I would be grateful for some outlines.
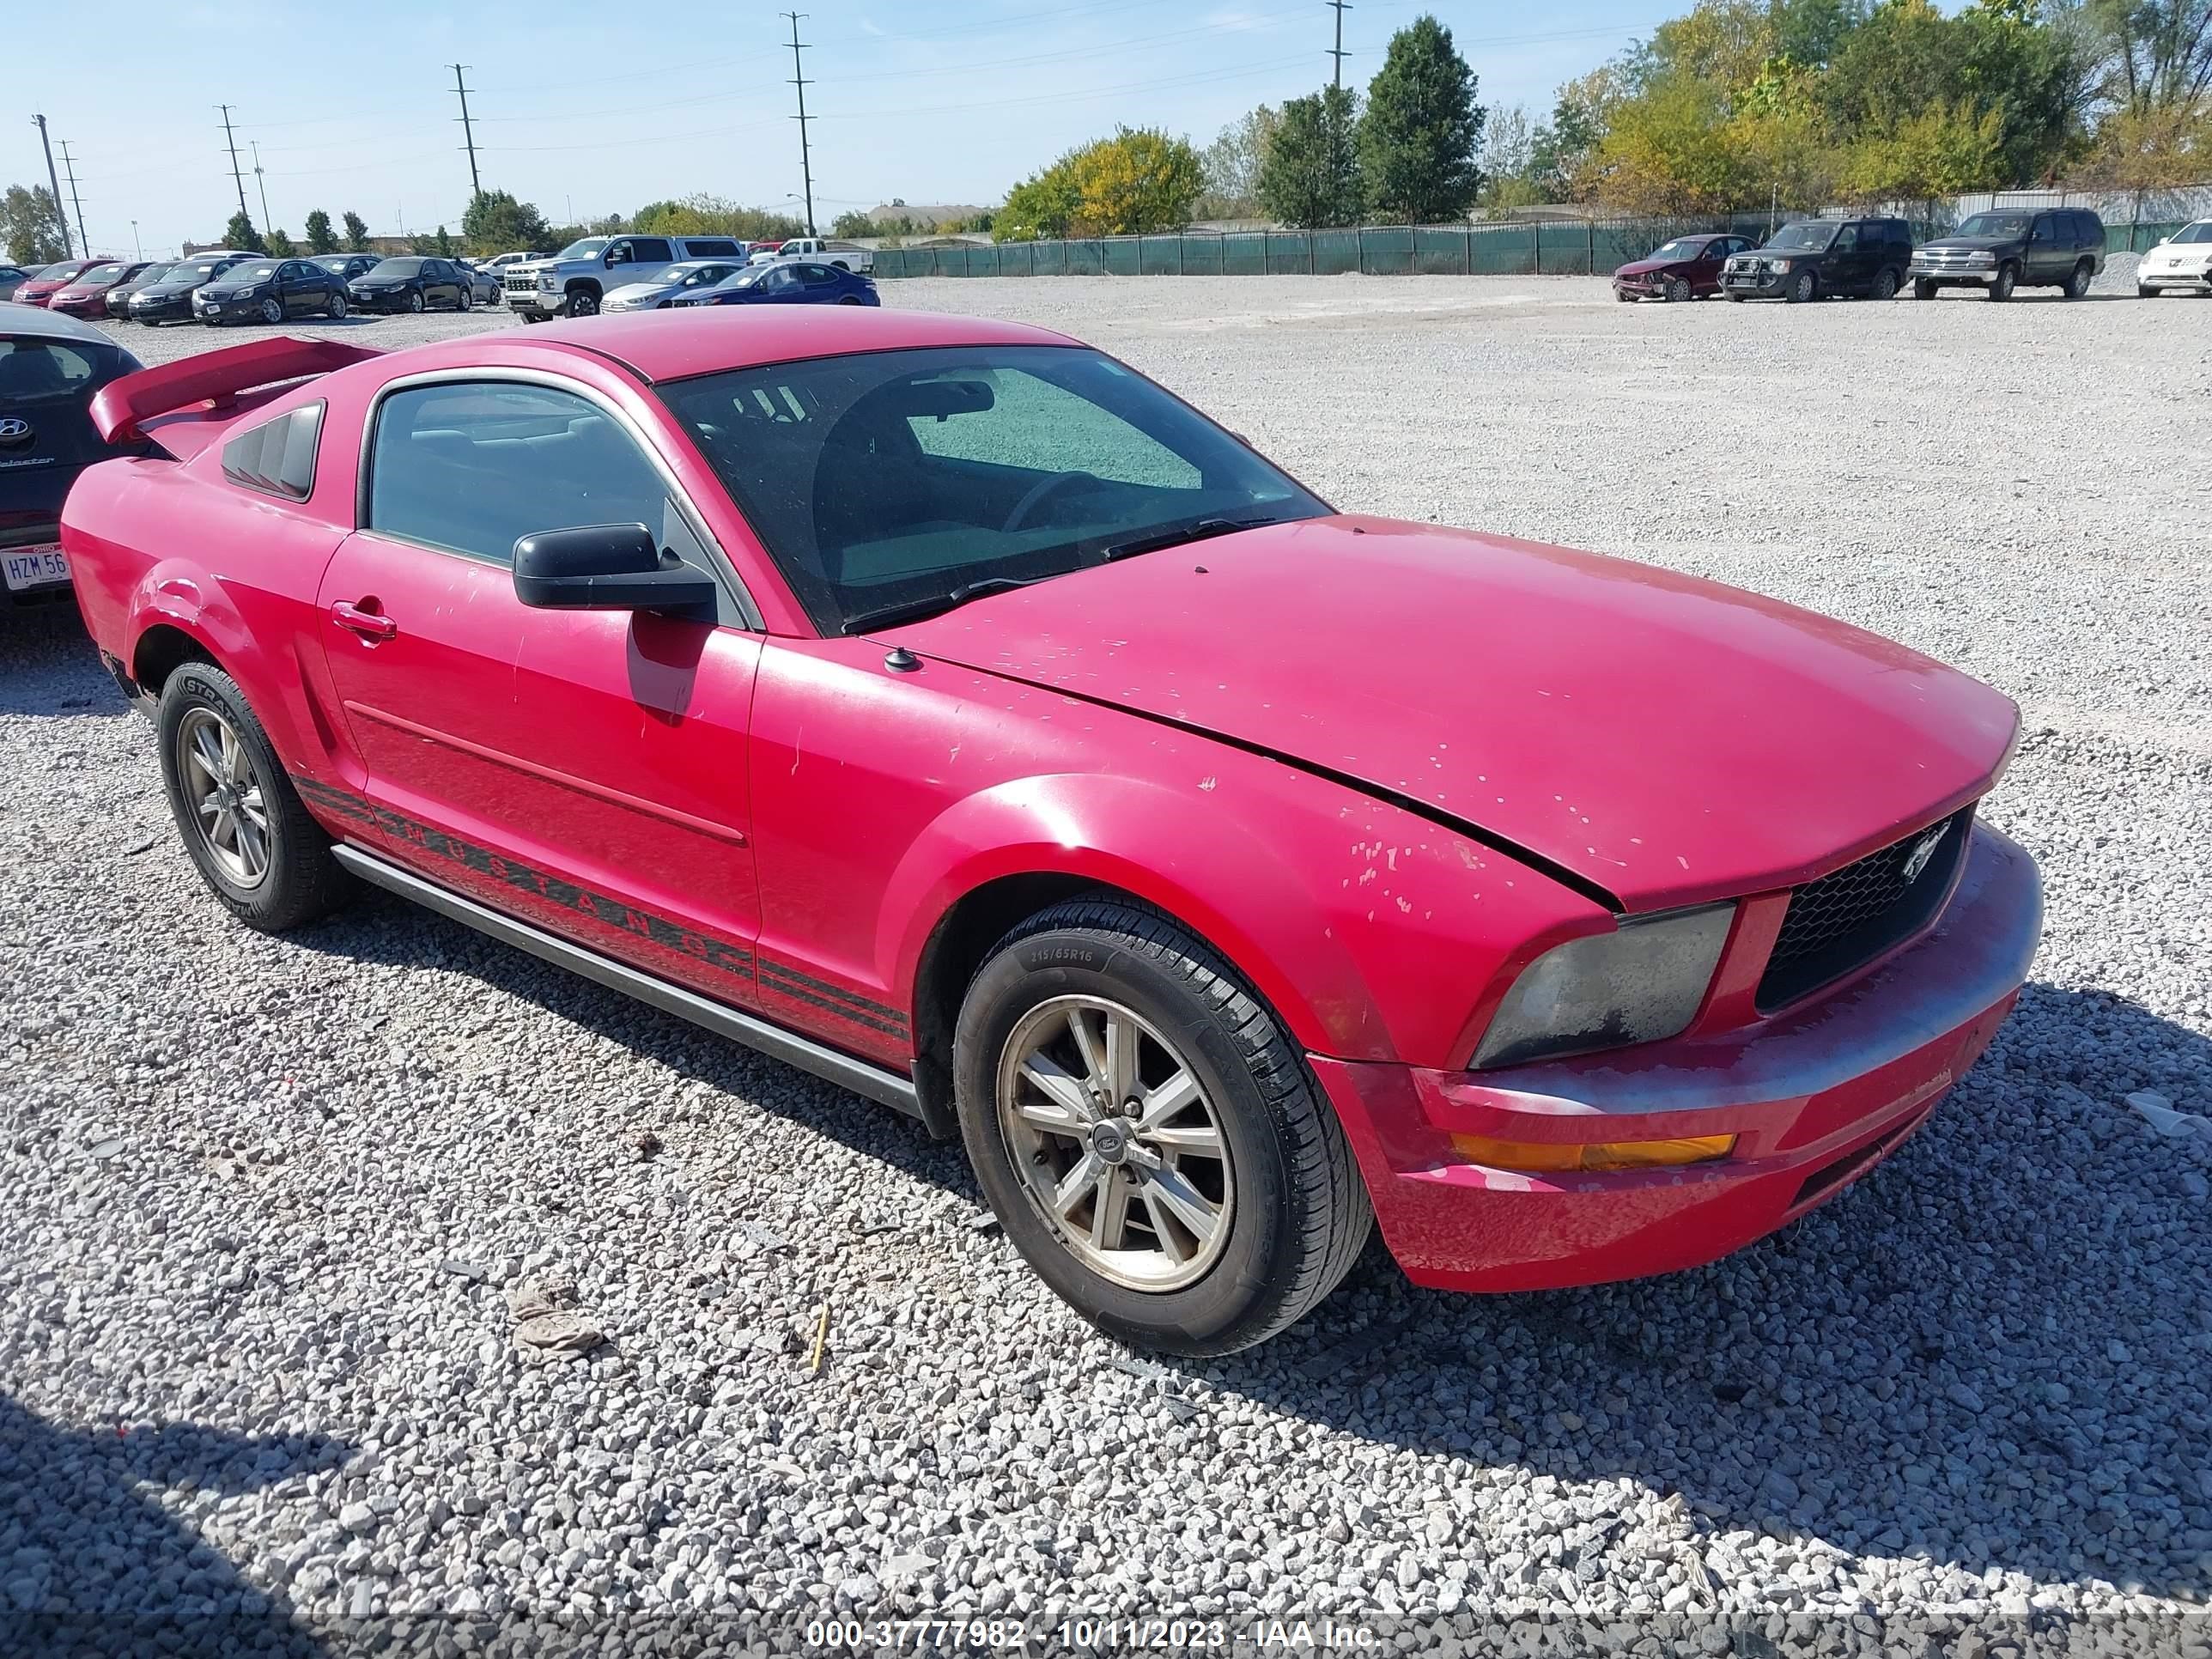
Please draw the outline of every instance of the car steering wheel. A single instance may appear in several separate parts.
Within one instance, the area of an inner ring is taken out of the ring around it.
[[[1001,533],[1011,532],[1020,527],[1030,511],[1057,489],[1073,480],[1095,483],[1101,482],[1096,476],[1080,469],[1054,472],[1032,486],[1015,505],[1001,526]]]

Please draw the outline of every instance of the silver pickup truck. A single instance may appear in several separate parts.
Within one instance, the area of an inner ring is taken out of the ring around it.
[[[734,238],[713,236],[675,237],[635,234],[580,238],[550,258],[508,264],[502,274],[503,302],[527,322],[597,314],[604,295],[619,287],[653,281],[669,267],[688,260],[720,258],[742,261],[745,246]]]

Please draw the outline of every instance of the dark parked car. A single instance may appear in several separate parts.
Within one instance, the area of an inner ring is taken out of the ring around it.
[[[107,261],[89,268],[48,298],[47,309],[88,320],[106,315],[106,299],[113,288],[135,280],[151,266],[151,261]]]
[[[467,279],[473,303],[482,305],[496,305],[501,297],[501,277],[497,273],[467,260],[455,260],[454,264]]]
[[[0,585],[5,605],[68,595],[70,572],[59,541],[59,515],[69,489],[84,466],[118,453],[138,453],[143,445],[116,450],[103,443],[88,414],[89,400],[101,386],[141,367],[136,359],[94,326],[40,307],[0,306]]]
[[[2018,286],[2061,287],[2068,299],[2083,297],[2106,263],[2106,230],[2099,215],[2086,210],[2002,210],[1974,214],[1951,234],[1916,250],[1910,267],[1916,299],[1930,300],[1945,286],[1978,286],[1993,302],[2007,301]]]
[[[106,316],[112,320],[128,320],[131,300],[143,289],[164,278],[175,266],[170,262],[148,264],[137,275],[108,289],[104,297],[103,307]]]
[[[144,282],[129,301],[129,313],[133,320],[151,325],[171,320],[191,320],[193,296],[203,285],[223,275],[252,256],[234,253],[200,254],[173,264],[161,277]]]
[[[1911,233],[1905,221],[1893,218],[1800,221],[1784,227],[1758,250],[1736,254],[1727,260],[1721,276],[1722,290],[1731,301],[1751,298],[1778,298],[1797,303],[1836,295],[1890,299],[1902,288],[1912,256]]]
[[[349,290],[354,304],[365,310],[421,313],[434,308],[470,309],[473,302],[472,284],[455,262],[435,257],[402,256],[385,259],[368,273],[352,281]]]
[[[233,322],[257,320],[274,325],[292,318],[319,313],[342,319],[349,307],[345,285],[322,267],[305,259],[275,259],[264,257],[242,262],[203,286],[193,297],[193,313],[204,323],[219,327]]]
[[[0,302],[11,300],[18,288],[33,280],[41,274],[44,267],[39,266],[27,268],[0,263]]]
[[[354,281],[371,270],[381,262],[380,256],[372,253],[351,252],[337,252],[312,256],[312,262],[349,285]]]
[[[1753,247],[1751,238],[1735,234],[1702,234],[1674,238],[1645,258],[1624,264],[1613,272],[1613,285],[1616,298],[1624,302],[1649,298],[1680,301],[1719,294],[1721,272],[1728,258]]]
[[[746,267],[714,288],[680,295],[671,301],[672,307],[760,303],[836,304],[853,306],[878,306],[880,301],[872,278],[826,264],[793,262]]]

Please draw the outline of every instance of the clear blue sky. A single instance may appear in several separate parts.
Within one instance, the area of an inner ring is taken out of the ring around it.
[[[554,221],[633,209],[652,199],[706,191],[758,206],[793,206],[801,189],[787,23],[772,3],[474,3],[420,0],[317,9],[273,0],[184,0],[181,4],[107,13],[40,4],[14,8],[5,28],[11,61],[69,70],[10,76],[9,117],[0,127],[0,182],[44,182],[34,110],[75,155],[85,225],[98,252],[131,252],[133,219],[148,252],[218,235],[236,200],[216,105],[231,103],[250,208],[263,222],[250,145],[258,142],[270,222],[298,236],[308,210],[358,210],[378,234],[458,225],[470,192],[451,64],[466,64],[483,183],[535,202]],[[1118,121],[1164,126],[1203,143],[1245,108],[1311,90],[1328,76],[1332,13],[1318,0],[798,0],[803,10],[817,220],[886,200],[992,204],[1021,175]],[[1447,22],[1480,78],[1481,100],[1548,109],[1553,90],[1683,6],[1662,0],[1571,0],[1556,6],[1504,9],[1459,0],[1358,0],[1344,19],[1347,81],[1372,76],[1390,33],[1426,9]]]

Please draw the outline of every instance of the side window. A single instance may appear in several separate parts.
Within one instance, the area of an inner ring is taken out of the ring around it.
[[[0,406],[36,398],[70,396],[90,390],[98,371],[88,348],[31,337],[0,340]]]
[[[2033,221],[2031,234],[2031,241],[2039,245],[2050,244],[2056,240],[2051,215],[2040,215]]]
[[[782,292],[795,287],[795,273],[793,266],[781,265],[773,268],[760,281],[761,287],[769,292]]]
[[[945,376],[948,380],[982,382],[991,395],[974,411],[903,416],[917,447],[928,456],[1028,469],[1042,473],[1076,469],[1111,482],[1175,489],[1200,489],[1204,482],[1196,466],[1099,404],[1026,372],[994,368]]]
[[[325,404],[319,401],[299,408],[257,426],[224,445],[221,461],[225,477],[235,484],[295,501],[306,501],[313,489],[319,434]]]
[[[681,548],[691,544],[658,471],[623,428],[578,394],[532,385],[487,381],[407,388],[390,394],[379,405],[372,447],[368,529],[497,562],[508,563],[517,538],[542,531],[611,523],[639,523]]]
[[[731,240],[720,239],[690,239],[686,245],[689,256],[697,258],[729,258],[738,253],[737,245]]]
[[[822,287],[834,285],[837,280],[836,273],[827,267],[817,264],[803,264],[798,268],[798,276],[802,284],[810,287]]]
[[[1847,253],[1856,251],[1860,241],[1857,227],[1846,225],[1840,229],[1833,245],[1833,251],[1838,253]]]
[[[674,258],[668,240],[655,238],[637,238],[633,241],[634,262],[652,264],[665,264]]]
[[[618,239],[609,246],[605,254],[604,262],[608,267],[632,263],[635,258],[633,244],[627,239]]]

